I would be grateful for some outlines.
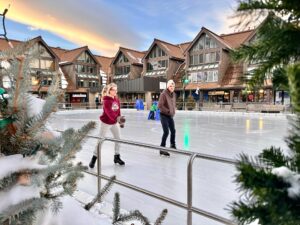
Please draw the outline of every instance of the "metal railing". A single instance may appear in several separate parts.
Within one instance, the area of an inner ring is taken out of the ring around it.
[[[85,109],[102,109],[102,105],[100,102],[97,106],[95,103],[91,103],[85,102],[87,103],[58,103],[58,105],[57,105],[59,110],[68,110]],[[136,103],[134,102],[120,102],[121,109],[122,108],[128,109],[132,109],[136,108]],[[146,108],[146,104],[144,102],[144,108]]]
[[[101,138],[93,136],[87,136],[93,138],[100,140],[97,147],[97,158],[98,156],[97,165],[97,173],[89,171],[84,171],[89,174],[97,177],[98,181],[97,180],[98,188],[98,194],[101,189],[101,178],[109,181],[109,177],[102,174],[101,161],[101,150],[100,146],[104,141],[117,142],[124,144],[132,145],[142,147],[159,151],[161,150],[166,151],[173,153],[182,155],[189,156],[189,159],[187,167],[187,203],[180,202],[176,200],[167,197],[147,190],[133,185],[116,179],[114,183],[142,193],[152,197],[166,202],[181,208],[187,210],[187,225],[192,225],[192,212],[227,225],[235,225],[232,221],[220,216],[206,211],[193,206],[193,186],[192,182],[193,178],[193,163],[195,158],[199,158],[228,164],[236,165],[236,161],[229,159],[189,151],[189,152],[181,150],[162,147],[150,144],[118,139],[110,138]]]

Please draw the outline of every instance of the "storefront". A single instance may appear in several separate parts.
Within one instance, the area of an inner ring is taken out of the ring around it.
[[[208,102],[213,102],[217,103],[222,102],[230,102],[230,96],[229,91],[208,91],[206,95],[206,93],[204,93],[204,100],[208,98]]]
[[[69,93],[69,102],[72,103],[84,103],[88,102],[88,98],[87,93]]]

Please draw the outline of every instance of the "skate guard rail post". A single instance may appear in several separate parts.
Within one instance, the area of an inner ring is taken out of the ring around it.
[[[98,156],[97,165],[97,173],[89,171],[84,171],[89,174],[97,177],[98,181],[98,194],[101,189],[101,178],[109,181],[109,177],[102,174],[101,171],[101,151],[99,147],[101,142],[102,143],[106,141],[114,142],[148,148],[153,149],[158,151],[161,150],[166,151],[177,154],[189,156],[189,159],[187,167],[187,203],[183,203],[178,201],[156,193],[147,190],[130,184],[116,179],[114,183],[128,188],[155,198],[176,206],[187,210],[187,225],[192,225],[192,212],[197,214],[227,225],[236,225],[232,221],[215,214],[206,211],[198,208],[194,207],[192,203],[192,195],[193,189],[192,185],[193,171],[193,163],[195,158],[199,158],[228,164],[236,165],[237,162],[233,160],[220,157],[213,156],[189,151],[189,152],[181,150],[162,147],[150,144],[143,143],[126,140],[117,139],[111,138],[103,138],[92,136],[86,136],[90,138],[94,138],[100,140],[97,147],[97,158]]]

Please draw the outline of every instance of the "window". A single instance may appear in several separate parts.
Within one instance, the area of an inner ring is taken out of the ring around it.
[[[216,62],[219,62],[220,60],[220,53],[218,52],[216,52]]]
[[[213,73],[213,81],[217,82],[218,80],[218,71],[212,71]]]
[[[190,65],[194,65],[194,56],[192,55],[190,55]]]
[[[41,67],[39,68],[44,69],[54,70],[54,61],[52,60],[41,59],[40,62],[41,63]]]
[[[199,56],[198,55],[194,55],[194,65],[198,65],[199,63]]]
[[[153,48],[149,55],[149,58],[154,58],[159,57],[166,56],[166,54],[160,47],[156,45],[154,48],[153,46]]]
[[[210,63],[210,53],[206,53],[205,56],[205,63]]]
[[[84,63],[85,61],[85,54],[83,53],[78,57],[77,61]]]
[[[206,49],[217,48],[218,46],[215,40],[208,35],[207,34],[203,34],[199,39],[194,45],[191,51],[193,52],[198,51],[204,49]]]
[[[85,66],[81,65],[80,65],[79,69],[80,68],[79,72],[81,73],[85,73],[86,69],[85,71]]]
[[[30,66],[32,68],[40,68],[39,65],[39,59],[33,59],[32,61],[31,59]]]
[[[49,85],[49,87],[52,83],[52,78],[48,78],[47,85]]]
[[[86,63],[93,63],[93,60],[91,56],[86,53]]]
[[[218,71],[216,70],[212,71],[205,71],[195,72],[191,73],[190,78],[190,80],[194,83],[211,82],[217,82],[218,80]]]
[[[147,71],[153,71],[153,67],[151,63],[147,63]]]
[[[87,68],[87,72],[91,74],[95,74],[96,69],[94,68],[96,67],[89,67],[89,65]]]
[[[120,54],[120,55],[117,61],[119,63],[125,63],[130,61],[125,57],[125,55],[124,54]]]
[[[130,66],[123,66],[119,67],[116,67],[116,71],[115,74],[118,75],[124,75],[130,73]]]
[[[211,53],[210,54],[210,62],[215,62],[216,60],[216,56],[215,52]]]
[[[200,54],[199,57],[199,64],[204,63],[203,54]]]
[[[160,60],[159,62],[158,60],[159,68],[167,68],[168,66],[168,60]]]
[[[40,56],[45,57],[52,58],[48,51],[45,47],[40,44],[39,45],[39,50]]]
[[[84,81],[83,80],[79,80],[77,83],[77,86],[80,87],[84,87]]]

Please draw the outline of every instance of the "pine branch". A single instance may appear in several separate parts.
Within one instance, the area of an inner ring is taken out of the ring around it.
[[[114,180],[115,182],[116,176],[111,176],[107,184],[101,189],[100,194],[99,192],[96,196],[90,203],[86,204],[84,208],[87,210],[89,210],[94,206],[96,202],[101,202],[105,195],[108,194],[108,193],[112,187]]]
[[[144,216],[141,212],[137,210],[131,211],[129,213],[123,214],[120,213],[120,197],[119,193],[115,193],[115,195],[113,205],[113,219],[112,223],[115,225],[123,224],[125,222],[137,220],[141,222],[142,224],[146,225],[150,225],[150,223],[147,217]],[[159,218],[156,220],[155,225],[160,225],[165,218],[165,217],[167,213],[167,209],[163,210]]]
[[[160,215],[155,222],[154,225],[161,225],[165,219],[168,212],[167,208],[166,210],[165,208],[161,213]]]
[[[116,193],[115,193],[113,205],[113,219],[112,223],[114,224],[118,224],[118,219],[120,215],[120,196],[118,192]]]
[[[26,220],[26,218],[30,218],[28,220],[32,222],[32,221],[35,217],[35,213],[40,210],[42,210],[46,207],[46,203],[45,199],[39,198],[31,198],[33,199],[26,200],[18,204],[11,206],[0,214],[0,222],[2,223],[6,221],[7,220],[11,221],[15,221],[15,220],[19,221],[19,217],[23,216],[23,219]]]
[[[133,211],[132,211],[126,214],[121,214],[118,219],[118,222],[126,222],[136,220],[140,221],[142,224],[146,225],[150,225],[150,223],[147,217],[144,216],[140,211],[136,210],[135,210]]]

